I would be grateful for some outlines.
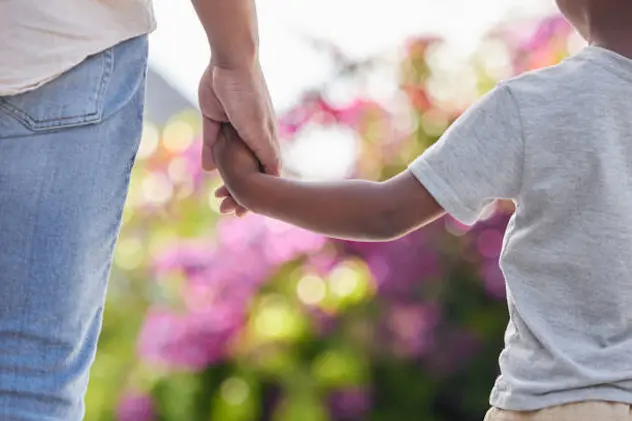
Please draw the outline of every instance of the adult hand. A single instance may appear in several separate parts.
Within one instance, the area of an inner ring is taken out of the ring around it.
[[[266,173],[278,176],[280,169],[279,151],[276,127],[276,119],[265,80],[262,73],[259,63],[233,68],[219,67],[212,62],[204,72],[199,85],[199,101],[203,117],[203,142],[202,165],[204,169],[210,171],[216,168],[212,149],[220,134],[222,123],[230,123],[235,129],[240,137],[252,151],[261,163]]]

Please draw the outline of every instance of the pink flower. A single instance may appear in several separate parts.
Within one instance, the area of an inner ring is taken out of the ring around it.
[[[370,243],[348,242],[344,244],[347,251],[363,258],[367,263],[377,283],[380,294],[391,298],[396,297],[406,298],[423,285],[423,281],[436,278],[441,276],[440,260],[438,254],[429,244],[425,232],[418,231],[398,240],[385,243]]]
[[[344,108],[336,109],[334,112],[334,116],[339,123],[344,124],[352,128],[365,125],[365,120],[374,123],[378,119],[386,119],[389,115],[385,108],[374,101],[361,98],[359,98]]]
[[[216,362],[224,356],[228,341],[243,323],[243,308],[236,308],[228,306],[210,308],[185,315],[180,315],[159,309],[149,311],[139,337],[138,348],[140,356],[152,362],[165,365],[170,368],[184,369],[196,371]]]
[[[319,94],[306,97],[299,105],[279,118],[278,131],[281,138],[291,139],[305,126],[309,123],[323,125],[342,124],[350,127],[354,129],[360,129],[364,122],[362,121],[368,113],[375,117],[370,120],[374,123],[377,117],[384,118],[389,115],[381,105],[374,101],[361,98],[357,99],[350,104],[343,107],[337,107],[329,103]]]
[[[432,108],[433,104],[431,99],[425,86],[408,84],[401,87],[406,94],[411,104],[416,111],[420,112],[424,112]]]
[[[560,15],[555,15],[543,21],[536,29],[532,36],[523,41],[516,49],[514,56],[514,69],[516,73],[543,67],[553,65],[560,61],[566,53],[566,42],[571,30],[570,25]]]
[[[184,274],[186,281],[180,288],[185,309],[182,315],[162,308],[149,310],[139,338],[138,350],[141,356],[169,367],[198,370],[223,358],[227,343],[242,326],[251,301],[261,285],[277,267],[304,255],[316,252],[322,248],[327,240],[323,237],[287,224],[253,215],[240,219],[224,219],[218,227],[219,239],[218,246],[193,242],[180,244],[160,257],[155,264],[155,271],[160,276],[175,272]]]
[[[201,157],[203,144],[202,139],[196,139],[186,151],[181,155],[184,157],[187,164],[187,168],[193,182],[194,191],[199,191],[198,187],[203,183],[207,176],[202,167]]]
[[[130,393],[123,395],[118,404],[116,415],[118,421],[151,421],[155,419],[155,408],[154,403],[151,397],[143,394],[133,393]]]
[[[312,253],[308,255],[306,263],[306,267],[321,276],[325,276],[331,272],[340,262],[341,258],[335,250],[325,248],[322,252],[316,253]]]
[[[200,271],[205,269],[208,265],[211,259],[212,254],[216,247],[210,243],[198,242],[184,242],[173,245],[174,247],[166,251],[156,258],[154,262],[154,270],[157,275],[161,275],[175,271],[182,271],[189,276]]]
[[[506,297],[505,280],[502,272],[496,259],[493,260],[487,259],[482,263],[481,270],[481,274],[486,292],[494,299],[501,300]]]
[[[321,249],[327,241],[325,237],[293,226],[283,222],[254,215],[250,215],[239,219],[228,219],[221,222],[218,228],[221,248],[227,248],[231,250],[247,249],[248,253],[240,253],[241,258],[248,256],[248,259],[259,259],[274,267],[281,265],[302,255],[312,253]]]
[[[310,307],[305,309],[310,316],[314,329],[318,335],[322,336],[326,336],[332,333],[332,332],[337,326],[338,319],[335,314],[327,312],[323,310],[316,307]]]
[[[500,255],[502,247],[504,235],[501,231],[494,229],[484,229],[478,236],[476,242],[479,253],[484,257],[490,259],[497,259]]]
[[[238,277],[214,278],[212,276],[213,271],[209,271],[210,277],[207,279],[201,276],[199,279],[193,279],[182,287],[181,290],[183,301],[188,311],[193,312],[198,312],[210,308],[219,308],[225,306],[231,306],[235,308],[242,308],[248,305],[252,298],[256,293],[259,285],[244,278],[242,279]]]
[[[531,37],[524,41],[519,50],[528,52],[548,48],[550,44],[551,39],[557,36],[568,36],[571,30],[571,28],[563,17],[559,15],[555,15],[543,20],[537,28],[535,32]]]
[[[423,363],[424,369],[431,373],[440,376],[448,376],[467,366],[470,360],[478,353],[481,348],[481,340],[476,333],[465,329],[454,329],[456,330],[443,331],[442,335],[436,339],[435,350]]]
[[[412,303],[408,304],[394,303],[387,311],[386,319],[389,339],[388,343],[390,348],[397,356],[405,358],[415,358],[424,355],[432,348],[434,340],[434,332],[440,317],[440,310],[436,305],[430,304],[420,304]]]
[[[330,406],[333,417],[338,420],[358,420],[365,419],[371,405],[369,393],[364,387],[354,387],[338,390],[332,393],[329,399]]]
[[[290,139],[308,123],[315,113],[319,111],[318,99],[308,96],[301,101],[296,107],[279,117],[278,128],[279,137],[286,139]]]
[[[268,261],[276,265],[281,265],[294,259],[302,255],[306,255],[320,250],[325,244],[327,240],[325,237],[290,225],[279,221],[269,219],[266,222],[268,230],[265,237],[267,246],[263,251]]]

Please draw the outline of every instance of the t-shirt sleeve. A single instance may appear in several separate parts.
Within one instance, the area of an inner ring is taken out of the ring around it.
[[[466,225],[472,225],[479,219],[484,209],[496,199],[516,199],[521,190],[524,149],[520,113],[509,89],[506,85],[500,85],[483,97],[457,119],[437,142],[410,164],[409,169],[447,213]]]

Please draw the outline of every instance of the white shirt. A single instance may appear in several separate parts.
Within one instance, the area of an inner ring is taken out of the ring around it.
[[[124,40],[151,32],[156,27],[151,0],[0,0],[0,96],[14,95],[34,89],[49,81],[83,61],[88,56],[104,50]]]
[[[487,205],[496,199],[512,199],[518,206],[508,225],[500,259],[506,282],[509,322],[505,336],[505,347],[499,358],[500,372],[490,397],[490,405],[502,409],[528,411],[579,401],[606,401],[632,404],[632,100],[632,61],[611,51],[593,46],[553,67],[529,73],[502,83],[458,119],[437,143],[411,165],[411,170],[445,210],[464,223],[474,223]]]

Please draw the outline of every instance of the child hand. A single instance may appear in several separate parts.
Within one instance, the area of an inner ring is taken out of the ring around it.
[[[243,216],[247,211],[236,199],[234,194],[236,190],[247,182],[248,175],[261,172],[261,165],[251,150],[249,149],[230,124],[224,124],[221,133],[213,147],[214,158],[223,180],[226,184],[217,189],[215,193],[216,197],[223,198],[219,211],[223,214],[234,212],[239,216]]]
[[[231,195],[229,190],[225,185],[221,185],[215,192],[215,197],[222,199],[219,210],[221,214],[228,214],[234,212],[237,217],[243,217],[249,210],[239,204]]]
[[[231,178],[229,179],[242,178],[248,174],[261,172],[261,166],[254,154],[240,137],[230,123],[224,123],[218,140],[213,147],[213,153],[218,165],[221,174],[224,179]]]

